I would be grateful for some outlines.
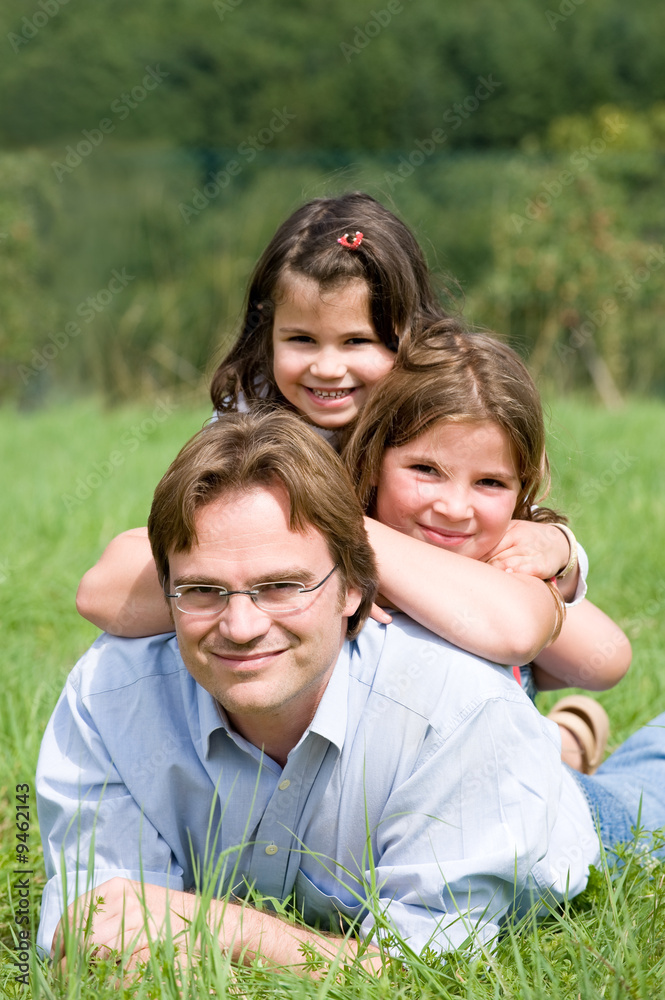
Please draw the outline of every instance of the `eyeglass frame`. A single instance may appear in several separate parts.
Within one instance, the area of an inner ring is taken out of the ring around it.
[[[272,609],[267,611],[257,604],[256,599],[261,594],[254,590],[246,590],[228,591],[223,587],[216,587],[207,583],[183,584],[180,588],[176,586],[175,591],[200,587],[206,587],[226,597],[226,602],[222,610],[209,612],[198,612],[186,611],[178,606],[177,599],[183,595],[179,593],[169,594],[164,589],[165,597],[176,600],[176,607],[180,612],[191,616],[212,618],[221,615],[228,609],[230,596],[242,595],[250,597],[255,607],[267,614],[287,614],[299,610],[299,607],[284,609]],[[311,593],[317,590],[325,584],[340,566],[336,563],[325,577],[318,583],[312,587],[306,588],[299,581],[285,580],[266,581],[263,583],[255,584],[254,587],[259,587],[284,583],[297,584],[300,588],[298,592],[298,597],[302,594]]]

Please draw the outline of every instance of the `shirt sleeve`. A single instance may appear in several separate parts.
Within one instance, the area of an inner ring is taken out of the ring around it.
[[[374,875],[365,874],[378,888],[379,908],[389,934],[392,926],[417,954],[426,946],[443,953],[467,946],[486,945],[496,937],[500,923],[515,899],[530,883],[531,868],[546,855],[558,809],[561,780],[560,752],[555,734],[546,729],[548,739],[544,739],[540,717],[531,704],[498,698],[482,702],[446,739],[429,739],[423,756],[407,781],[393,792],[384,811],[377,835],[378,856]],[[567,875],[558,872],[551,887],[562,896]],[[366,936],[375,925],[376,906],[362,925]]]
[[[589,561],[588,556],[584,548],[578,543],[578,562],[579,570],[577,587],[571,599],[565,602],[566,607],[572,607],[580,603],[586,595],[587,591],[587,580],[589,568]]]
[[[581,602],[586,595],[587,591],[587,580],[589,568],[589,563],[588,556],[584,548],[580,544],[577,540],[578,566],[579,570],[577,587],[571,599],[564,602],[567,607],[572,607]],[[538,505],[534,505],[530,508],[533,511],[538,509]]]
[[[165,841],[143,815],[140,807],[121,780],[92,719],[77,690],[75,670],[68,681],[46,730],[38,763],[36,785],[38,814],[48,881],[44,891],[37,945],[43,954],[49,955],[56,928],[67,905],[90,889],[116,876],[182,889],[182,872]]]

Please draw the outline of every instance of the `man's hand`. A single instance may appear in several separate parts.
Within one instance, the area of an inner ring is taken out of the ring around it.
[[[151,943],[163,937],[169,925],[171,939],[177,943],[181,940],[184,951],[187,934],[197,903],[196,897],[190,894],[116,877],[104,883],[77,899],[68,909],[68,926],[89,927],[85,944],[101,957],[108,958],[114,952],[124,953],[128,956],[127,969],[149,960]],[[54,936],[51,955],[56,961],[64,958],[62,919]]]
[[[78,898],[68,909],[69,926],[88,927],[84,944],[98,956],[106,959],[116,953],[125,953],[127,970],[149,960],[151,942],[164,939],[169,926],[171,940],[180,947],[184,960],[198,953],[198,940],[190,950],[189,931],[201,902],[195,895],[116,877]],[[324,934],[288,923],[273,915],[223,900],[212,900],[207,913],[207,925],[217,937],[221,948],[229,953],[233,961],[247,963],[257,958],[264,959],[267,968],[290,971],[299,975],[312,974],[316,977],[323,973],[309,971],[306,956],[308,949],[321,957],[324,971],[331,962],[350,963],[356,960],[358,953],[357,941]],[[372,945],[360,959],[367,971],[377,973],[383,969],[382,957]],[[51,956],[62,963],[64,952],[61,920],[54,936]]]

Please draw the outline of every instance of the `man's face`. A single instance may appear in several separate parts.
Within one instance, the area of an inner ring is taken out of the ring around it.
[[[299,726],[302,734],[311,720],[331,674],[344,639],[347,617],[355,612],[362,598],[359,589],[340,592],[340,576],[336,571],[321,588],[303,597],[303,606],[295,612],[273,614],[260,610],[247,595],[230,596],[226,609],[214,618],[181,613],[171,601],[180,652],[191,675],[223,706],[236,729],[254,743],[259,726],[287,712],[290,727]],[[197,541],[190,551],[169,554],[171,594],[180,585],[199,583],[234,590],[247,590],[259,583],[293,579],[310,587],[322,580],[334,565],[324,537],[313,527],[302,533],[289,528],[289,498],[283,486],[256,488],[248,492],[229,494],[200,509],[195,517]]]

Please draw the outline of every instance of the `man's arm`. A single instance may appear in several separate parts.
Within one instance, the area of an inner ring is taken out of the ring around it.
[[[567,853],[591,823],[582,800],[578,803],[564,779],[556,731],[516,688],[514,696],[505,678],[505,696],[482,697],[483,679],[476,670],[471,678],[467,708],[456,703],[454,718],[443,713],[438,746],[432,728],[421,753],[421,758],[406,781],[396,786],[377,825],[375,871],[366,873],[380,888],[380,902],[388,925],[418,953],[425,945],[442,952],[487,945],[497,936],[500,922],[519,896],[531,892],[533,868],[538,867],[538,885],[560,900],[566,894],[568,877],[572,896],[586,885],[587,863],[578,855],[569,860]],[[368,934],[376,920],[372,914],[364,921],[362,931]],[[580,817],[573,815],[579,803]]]
[[[182,868],[177,863],[169,846],[145,816],[118,773],[96,724],[79,693],[80,679],[94,675],[100,653],[99,640],[72,672],[46,729],[38,763],[36,784],[38,813],[48,881],[43,896],[38,945],[48,955],[54,931],[67,904],[97,884],[116,876],[145,880],[178,889],[182,888]],[[135,753],[134,766],[138,769],[143,763]],[[94,842],[94,865],[90,865],[90,851]]]
[[[130,957],[126,965],[130,968],[150,957],[150,944],[169,935],[182,955],[196,954],[198,949],[195,938],[196,918],[201,904],[196,895],[114,877],[70,905],[68,918],[71,926],[75,918],[79,928],[87,923],[92,908],[86,945],[104,957],[111,951],[125,952]],[[258,911],[249,906],[212,899],[203,917],[206,925],[217,938],[222,952],[229,955],[234,962],[248,964],[260,957],[268,968],[306,974],[308,970],[307,953],[315,952],[326,965],[352,963],[358,956],[359,947],[355,940],[327,935],[289,923],[271,914]],[[379,971],[382,964],[378,949],[368,948],[361,960],[368,971]],[[59,960],[63,954],[62,921],[54,935],[52,955]]]

